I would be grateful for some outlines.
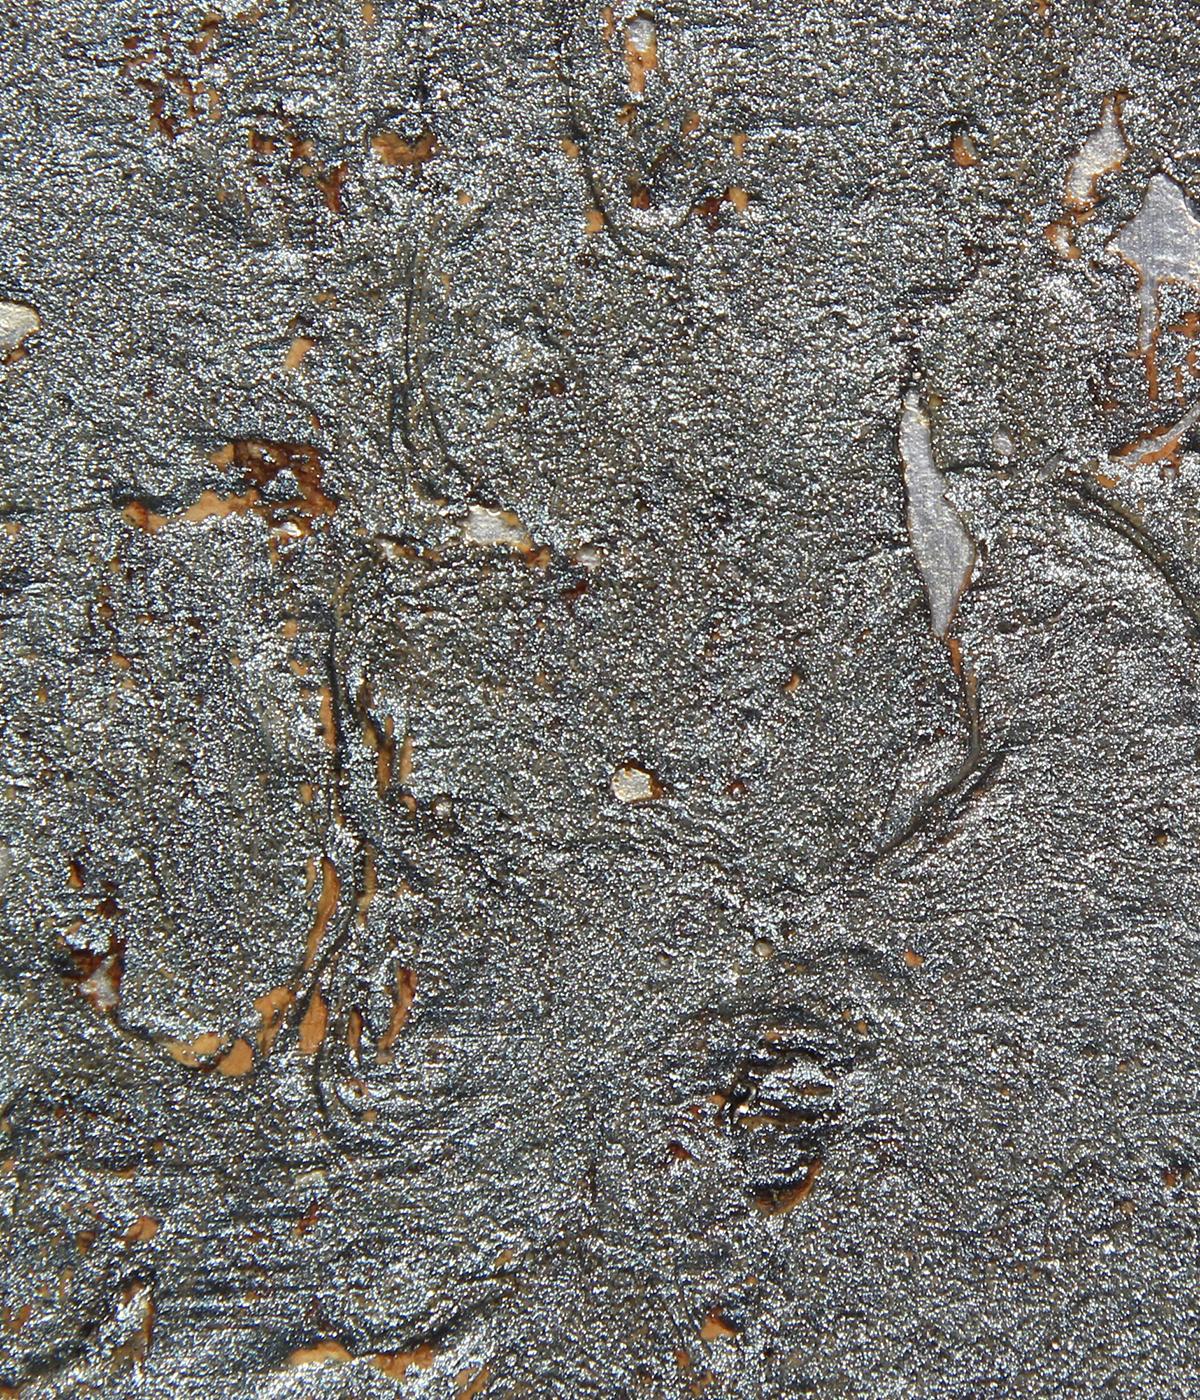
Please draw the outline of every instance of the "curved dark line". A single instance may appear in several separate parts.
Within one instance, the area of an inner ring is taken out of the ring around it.
[[[1103,494],[1099,488],[1086,478],[1073,475],[1061,480],[1058,485],[1075,499],[1071,503],[1081,515],[1126,540],[1144,558],[1175,597],[1182,610],[1189,620],[1194,637],[1200,640],[1200,599],[1186,586],[1181,568],[1134,512]]]
[[[568,53],[570,40],[565,23],[559,32],[557,65],[553,65],[564,91],[565,103],[565,122],[569,137],[578,148],[580,165],[585,185],[595,208],[600,213],[604,228],[619,252],[628,259],[645,261],[667,272],[676,273],[681,270],[681,264],[651,249],[634,248],[629,244],[610,212],[607,199],[597,177],[590,153],[591,138],[579,116],[576,104],[571,60]]]
[[[981,711],[978,700],[976,679],[973,674],[964,670],[960,675],[963,704],[967,719],[968,744],[966,756],[956,772],[940,786],[922,796],[908,822],[875,851],[876,861],[894,852],[920,833],[934,817],[938,807],[960,795],[965,795],[997,771],[1005,756],[1002,751],[997,753],[984,765],[985,746],[983,740]]]

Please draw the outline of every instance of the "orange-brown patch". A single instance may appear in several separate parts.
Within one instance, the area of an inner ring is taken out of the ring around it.
[[[354,1357],[344,1345],[336,1340],[328,1339],[318,1341],[309,1346],[296,1349],[287,1357],[286,1366],[293,1368],[333,1361],[344,1363],[353,1361]]]
[[[377,1044],[377,1052],[380,1057],[387,1056],[409,1017],[417,986],[417,976],[415,970],[401,967],[397,969],[396,981],[391,993],[392,1007],[388,1025]]]
[[[410,1350],[387,1353],[376,1353],[372,1358],[372,1365],[391,1380],[401,1380],[410,1367],[415,1367],[420,1370],[428,1370],[433,1364],[437,1354],[431,1343],[424,1343]]]
[[[757,1193],[754,1198],[757,1209],[764,1214],[771,1216],[787,1213],[806,1200],[810,1195],[823,1168],[823,1163],[818,1159],[814,1159],[808,1166],[801,1182],[790,1188],[768,1188]]]
[[[253,1068],[253,1051],[249,1042],[239,1037],[217,1062],[217,1072],[226,1077],[240,1077],[249,1073]]]
[[[328,1024],[328,1008],[319,986],[314,986],[306,1009],[299,1026],[298,1041],[300,1052],[307,1056],[314,1055],[323,1043],[326,1036]]]
[[[726,1340],[738,1336],[738,1329],[725,1319],[719,1310],[714,1310],[706,1316],[699,1330],[699,1336],[703,1341]]]
[[[108,1015],[116,1011],[120,1001],[120,986],[124,971],[125,942],[115,934],[109,934],[105,953],[95,953],[85,949],[67,948],[74,965],[74,980],[80,993],[95,1010]],[[107,901],[102,901],[96,912],[103,913]]]
[[[457,1388],[455,1400],[471,1400],[481,1392],[491,1378],[492,1373],[489,1365],[485,1364],[479,1369],[473,1372],[469,1367],[462,1370],[455,1376],[455,1384]]]
[[[372,137],[371,148],[377,158],[386,166],[410,169],[418,168],[438,154],[439,148],[437,139],[433,132],[427,129],[416,136],[410,138],[389,130],[384,130]]]
[[[281,986],[267,992],[255,999],[253,1005],[260,1015],[261,1023],[257,1038],[260,1054],[267,1055],[282,1025],[284,1016],[295,1000],[294,994],[290,988]]]
[[[322,856],[321,861],[322,884],[313,925],[308,937],[303,965],[306,970],[313,966],[320,944],[338,904],[341,890],[341,883],[335,866],[329,858]]]
[[[644,94],[648,75],[658,69],[658,56],[657,33],[651,19],[640,14],[627,21],[625,28],[624,57],[628,73],[628,86],[631,93],[639,96]]]
[[[975,166],[979,163],[979,157],[973,140],[967,133],[956,133],[951,142],[951,157],[955,165],[961,168],[969,168]]]
[[[316,345],[316,340],[308,336],[297,336],[293,340],[284,360],[284,369],[290,371],[297,369],[305,357]]]
[[[124,519],[150,534],[176,522],[195,524],[240,514],[255,513],[273,526],[288,523],[296,527],[295,534],[309,534],[315,519],[333,514],[337,503],[322,490],[323,464],[317,449],[307,444],[273,442],[262,439],[237,439],[215,452],[209,460],[221,470],[236,469],[242,478],[239,487],[225,494],[212,488],[204,489],[193,503],[173,516],[163,516],[144,502],[133,501],[124,506]],[[297,485],[298,495],[284,499],[268,499],[263,494],[282,473],[290,473]]]
[[[141,1215],[130,1226],[123,1238],[123,1243],[127,1246],[139,1243],[144,1243],[154,1238],[159,1228],[159,1223],[154,1217],[147,1215]]]
[[[170,1055],[178,1062],[190,1068],[206,1067],[211,1058],[220,1050],[221,1038],[216,1032],[204,1032],[190,1041],[173,1039],[165,1042],[165,1047]]]

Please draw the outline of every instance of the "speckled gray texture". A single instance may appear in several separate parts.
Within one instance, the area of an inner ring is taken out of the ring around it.
[[[1200,197],[1196,9],[1139,3],[668,4],[653,9],[306,0],[214,15],[190,3],[9,3],[0,17],[0,296],[41,318],[0,367],[2,1301],[0,1381],[21,1399],[382,1400],[386,1397],[1193,1397],[1200,1393],[1197,1240],[1200,1147],[1199,456],[1192,454],[1196,285],[1159,285],[1154,344],[1140,347],[1138,277],[1113,248],[1158,174]],[[926,406],[935,463],[979,558],[945,642],[935,636],[906,525],[897,431],[906,394]],[[1066,178],[1109,100],[1129,149],[1069,208]]]

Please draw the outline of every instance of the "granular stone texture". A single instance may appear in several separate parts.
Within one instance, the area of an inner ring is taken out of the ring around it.
[[[249,0],[241,11],[176,0],[13,0],[0,14],[0,1279],[0,1395],[27,1400],[391,1400],[395,1397],[1194,1397],[1200,1394],[1200,202],[1200,34],[1195,7],[1128,0],[897,0],[893,5],[677,0],[642,7],[428,0]]]

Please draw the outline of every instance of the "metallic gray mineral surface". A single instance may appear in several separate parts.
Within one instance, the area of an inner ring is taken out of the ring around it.
[[[6,1],[0,19],[0,1396],[22,1400],[465,1400],[469,1397],[1106,1397],[1200,1396],[1200,38],[1196,4],[1035,0],[595,3],[420,0]]]

